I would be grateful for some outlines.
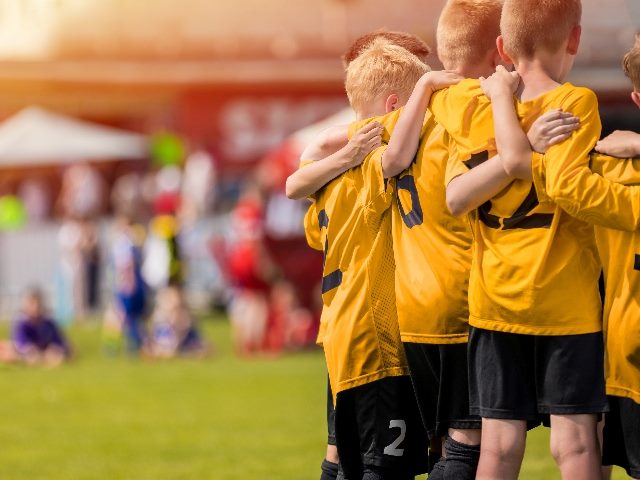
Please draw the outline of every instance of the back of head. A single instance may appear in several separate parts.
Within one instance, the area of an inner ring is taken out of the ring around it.
[[[427,65],[407,50],[384,39],[380,38],[373,41],[371,45],[349,64],[346,74],[345,89],[352,107],[357,113],[368,111],[377,99],[393,94],[397,94],[402,103],[406,102],[420,77],[430,69]]]
[[[385,39],[390,43],[404,48],[416,56],[425,63],[431,50],[429,46],[422,39],[415,35],[409,33],[393,31],[378,31],[366,34],[356,39],[346,53],[342,57],[345,68],[371,45],[373,41],[379,38]]]
[[[501,20],[501,31],[503,38],[505,51],[513,59],[531,59],[537,51],[543,49],[550,52],[557,52],[568,39],[573,29],[580,25],[582,10],[581,0],[505,0]]]
[[[22,298],[22,312],[29,317],[36,318],[43,314],[44,306],[44,302],[42,290],[37,287],[29,287],[24,291]]]
[[[624,56],[623,63],[623,68],[626,76],[632,81],[635,92],[640,92],[640,35],[637,34],[634,47]]]
[[[496,48],[496,39],[500,33],[500,18],[503,0],[448,0],[440,15],[437,28],[437,43],[438,57],[449,68],[456,68],[462,65],[475,64]]]

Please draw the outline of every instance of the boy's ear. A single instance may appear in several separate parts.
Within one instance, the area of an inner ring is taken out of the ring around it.
[[[577,25],[571,30],[567,47],[567,53],[575,56],[578,52],[581,36],[581,26]]]
[[[393,93],[388,96],[385,102],[385,113],[389,113],[399,107],[399,98],[397,94]]]
[[[491,54],[491,64],[494,70],[496,69],[498,65],[510,66],[512,64],[505,64],[499,51],[496,48]]]
[[[634,90],[631,94],[631,98],[634,103],[640,108],[640,92]]]
[[[496,44],[497,46],[498,52],[504,63],[509,64],[514,64],[513,60],[510,57],[505,51],[504,48],[504,41],[502,35],[499,35],[496,40]]]

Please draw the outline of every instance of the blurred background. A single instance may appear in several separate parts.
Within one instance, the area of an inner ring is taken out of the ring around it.
[[[0,453],[0,478],[197,478],[248,478],[246,473],[270,473],[269,478],[315,478],[322,455],[324,379],[321,353],[313,348],[318,323],[321,256],[307,248],[301,227],[306,203],[289,201],[284,195],[284,180],[297,167],[301,149],[323,126],[349,119],[340,56],[359,35],[381,28],[416,33],[434,47],[430,62],[435,69],[435,26],[444,1],[310,0],[0,0],[0,318],[4,320],[3,337],[14,335],[12,323],[36,302],[35,315],[51,317],[69,335],[74,361],[66,370],[26,372],[21,366],[0,366],[0,412],[10,416],[24,407],[33,424],[7,421],[0,434],[9,447]],[[619,65],[640,27],[640,3],[635,0],[584,0],[583,41],[571,81],[595,89],[600,99],[605,132],[637,126],[637,112],[628,101],[630,86]],[[67,467],[56,473],[34,461],[33,438],[49,439],[46,450]],[[229,466],[247,460],[232,444],[227,452],[217,432],[246,446],[248,437],[262,436],[263,441],[247,446],[263,463]],[[131,430],[156,433],[144,440],[158,453],[126,464],[139,446],[124,440]],[[539,459],[528,460],[529,478],[554,478],[543,444]],[[149,359],[188,355],[187,364],[131,364],[127,352]],[[246,424],[243,411],[261,411],[273,405],[266,423]],[[86,435],[86,418],[97,418],[94,436],[81,448],[73,440]],[[101,467],[90,471],[70,453],[79,451]],[[266,433],[285,420],[288,427],[270,437]],[[215,462],[206,461],[214,444],[220,453]],[[170,457],[177,443],[190,453]],[[187,426],[193,435],[175,436],[175,430]],[[233,419],[249,430],[240,436],[237,423],[218,424]],[[186,413],[184,401],[194,404],[195,417]],[[306,351],[274,361],[277,353]],[[58,422],[61,411],[77,416]],[[276,385],[287,394],[282,398],[272,391]],[[122,461],[109,463],[105,451]],[[238,390],[223,394],[236,380]],[[113,409],[115,417],[95,415]],[[213,463],[227,467],[216,474]],[[222,401],[219,413],[210,407]],[[224,372],[236,372],[231,382]],[[101,386],[88,381],[100,377]]]

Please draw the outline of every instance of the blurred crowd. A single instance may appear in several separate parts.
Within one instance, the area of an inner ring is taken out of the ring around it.
[[[0,345],[0,361],[57,365],[71,356],[72,350],[59,324],[102,321],[104,351],[112,355],[123,351],[147,357],[166,358],[180,355],[207,356],[212,350],[212,343],[203,337],[194,310],[205,314],[212,309],[225,309],[231,322],[235,349],[239,355],[263,355],[313,346],[318,326],[318,305],[313,302],[313,288],[308,279],[321,268],[321,258],[307,251],[300,229],[304,207],[285,200],[282,187],[289,168],[275,168],[271,159],[241,180],[219,181],[215,160],[205,151],[195,151],[182,160],[146,170],[132,170],[109,182],[88,162],[66,168],[54,209],[36,183],[18,192],[30,219],[38,219],[39,212],[54,210],[59,212],[59,270],[53,302],[55,314],[50,316],[41,286],[36,285],[25,291],[11,331],[11,338]]]

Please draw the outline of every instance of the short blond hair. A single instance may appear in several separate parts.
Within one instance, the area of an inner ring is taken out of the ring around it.
[[[503,0],[449,0],[441,12],[437,28],[437,50],[439,59],[450,67],[466,64],[475,64],[496,47],[496,40],[500,33],[500,19]]]
[[[626,53],[623,59],[623,69],[625,74],[633,83],[634,90],[640,91],[640,35],[636,35],[635,43],[631,50]]]
[[[506,53],[515,60],[520,58],[531,59],[540,48],[554,53],[566,42],[573,28],[580,25],[582,10],[581,0],[505,0],[501,21],[501,29]]]
[[[355,40],[344,54],[342,58],[344,67],[347,68],[349,64],[371,45],[374,40],[381,37],[387,40],[391,43],[404,48],[416,56],[422,61],[426,63],[431,50],[428,44],[422,39],[416,35],[405,32],[380,30],[362,35]]]
[[[401,99],[407,100],[420,77],[429,70],[428,66],[409,51],[382,38],[376,38],[369,47],[350,63],[346,71],[345,89],[352,107],[357,112],[365,111],[374,102],[383,95],[397,94]]]

